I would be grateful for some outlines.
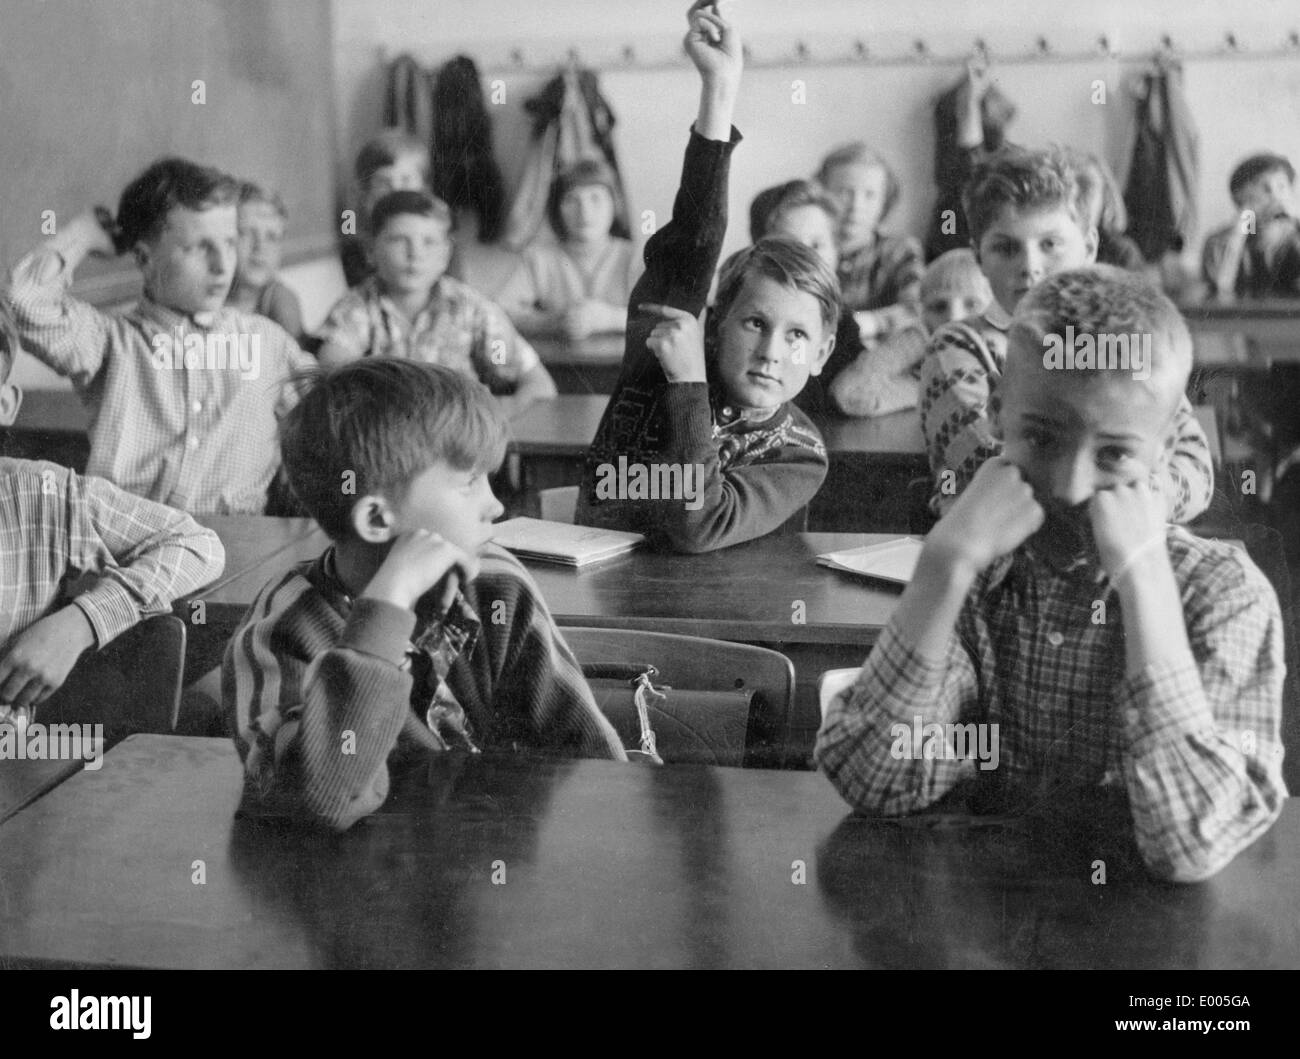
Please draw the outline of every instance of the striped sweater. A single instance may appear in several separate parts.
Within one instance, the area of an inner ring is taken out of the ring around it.
[[[530,575],[511,555],[490,545],[482,554],[480,575],[463,589],[445,615],[438,613],[430,593],[411,611],[377,600],[349,597],[333,573],[333,549],[271,581],[262,589],[227,648],[222,669],[222,703],[245,769],[244,811],[298,817],[342,831],[383,805],[396,771],[418,764],[443,744],[426,723],[425,709],[441,701],[460,705],[474,743],[482,749],[533,749],[571,755],[626,759],[619,738],[597,707],[574,656],[561,637]]]

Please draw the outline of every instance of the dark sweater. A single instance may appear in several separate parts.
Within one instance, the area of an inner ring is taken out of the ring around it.
[[[671,221],[652,236],[644,251],[646,270],[631,293],[623,367],[587,457],[576,516],[580,524],[644,532],[653,545],[689,552],[704,552],[754,539],[789,523],[815,495],[827,473],[827,457],[821,437],[806,415],[787,402],[761,423],[746,422],[723,400],[710,357],[710,383],[670,383],[645,341],[659,318],[637,310],[642,302],[669,305],[697,316],[703,311],[726,231],[729,161],[740,134],[733,129],[730,143],[705,139],[692,130]],[[619,467],[621,456],[626,465],[700,467],[702,475],[696,500],[603,498],[596,489],[611,467]]]

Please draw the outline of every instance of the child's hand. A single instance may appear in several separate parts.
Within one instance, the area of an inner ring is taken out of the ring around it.
[[[603,328],[606,317],[605,307],[597,301],[588,300],[566,308],[562,318],[562,327],[567,338],[575,342],[586,338]]]
[[[401,534],[393,544],[386,558],[362,594],[368,598],[383,600],[412,611],[419,599],[445,579],[440,607],[443,611],[450,605],[460,585],[473,580],[479,569],[478,559],[438,535],[426,529],[415,529]]]
[[[879,318],[875,312],[867,310],[854,313],[854,320],[857,325],[861,341],[865,344],[871,342],[881,334],[881,328]]]
[[[702,329],[698,320],[686,311],[668,306],[653,304],[640,304],[638,310],[653,313],[661,318],[646,340],[646,345],[657,357],[669,382],[707,382]]]
[[[1044,512],[1018,468],[1004,457],[995,457],[984,463],[952,506],[926,538],[926,548],[935,550],[964,567],[970,575],[981,571],[998,558],[1011,552],[1043,524]]]
[[[739,33],[733,24],[720,14],[718,4],[712,0],[695,0],[687,14],[690,28],[684,40],[684,48],[704,81],[738,85],[743,67],[743,51]]]
[[[100,222],[95,210],[88,210],[72,218],[63,228],[62,234],[65,240],[76,241],[88,255],[103,258],[115,258],[117,254],[112,238]]]
[[[0,708],[27,709],[44,701],[64,684],[82,653],[94,643],[94,632],[80,607],[69,605],[31,625],[11,641],[9,648],[0,660]]]
[[[1128,566],[1158,557],[1165,552],[1166,504],[1162,493],[1151,488],[1146,477],[1141,477],[1124,484],[1097,491],[1089,501],[1089,515],[1101,562],[1111,582],[1115,583]]]

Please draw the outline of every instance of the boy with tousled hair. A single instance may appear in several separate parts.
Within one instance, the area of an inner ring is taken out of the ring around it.
[[[288,333],[269,319],[225,306],[236,265],[238,184],[226,174],[177,158],[165,158],[152,165],[123,190],[116,221],[101,212],[76,217],[13,268],[5,298],[27,351],[70,381],[90,413],[88,475],[106,478],[123,489],[195,514],[259,514],[265,509],[268,487],[277,468],[276,415],[291,400],[283,381],[312,362]],[[109,256],[130,251],[143,275],[143,296],[123,314],[107,314],[71,296],[68,290],[74,271],[87,255]],[[192,359],[194,348],[215,354]],[[248,350],[248,365],[234,352]],[[225,365],[215,355],[230,355]]]
[[[490,544],[493,520],[503,512],[487,479],[505,455],[506,431],[497,406],[481,383],[445,367],[398,359],[363,359],[317,377],[282,425],[284,465],[296,497],[333,541],[320,558],[300,564],[264,586],[226,649],[222,678],[223,703],[245,770],[244,809],[345,829],[383,804],[395,774],[421,766],[429,752],[450,749],[522,749],[618,759],[626,758],[528,572],[507,552]]]
[[[1175,453],[1178,409],[1191,367],[1191,337],[1171,301],[1140,277],[1106,265],[1060,272],[1039,284],[1017,308],[992,423],[1005,454],[988,459],[926,539],[912,580],[854,684],[832,701],[817,739],[816,759],[843,796],[859,811],[890,816],[917,812],[952,794],[993,812],[1035,812],[1088,799],[1096,806],[1123,804],[1138,853],[1153,876],[1191,882],[1213,875],[1272,825],[1285,800],[1280,733],[1284,635],[1277,598],[1268,582],[1239,546],[1202,539],[1167,523],[1159,470]],[[972,757],[896,752],[895,725],[998,725],[998,766],[987,771]],[[1148,376],[1120,366],[1060,368],[1044,352],[1051,343],[1110,334],[1144,338]]]
[[[185,514],[122,491],[103,479],[82,476],[54,463],[0,457],[0,723],[14,720],[15,713],[27,716],[62,685],[85,650],[100,649],[145,617],[169,612],[172,602],[209,584],[221,574],[226,556],[219,538]],[[17,329],[0,305],[0,429],[13,424],[21,404],[21,389],[7,380],[20,345]]]
[[[1300,294],[1300,205],[1295,192],[1295,169],[1285,156],[1267,152],[1249,156],[1235,168],[1228,183],[1231,196],[1241,215],[1232,223],[1208,235],[1202,253],[1202,271],[1212,293],[1223,299],[1238,297],[1294,297]]]
[[[743,62],[738,32],[711,4],[700,0],[690,8],[686,49],[703,80],[699,114],[692,130],[671,221],[651,237],[645,249],[646,271],[631,294],[623,368],[588,455],[576,518],[580,523],[645,532],[654,545],[689,552],[705,552],[759,537],[788,523],[812,499],[827,474],[827,457],[822,439],[807,417],[789,403],[811,375],[821,371],[833,348],[840,293],[834,275],[816,253],[792,239],[767,238],[735,255],[723,270],[707,339],[699,322],[726,230],[729,157],[740,136],[730,125]],[[702,486],[691,500],[606,495],[602,470],[622,460],[635,465],[702,468]]]
[[[979,162],[962,194],[975,254],[992,290],[993,300],[982,314],[945,326],[933,335],[921,367],[920,414],[933,480],[931,508],[938,515],[949,509],[981,464],[1002,450],[989,425],[989,403],[1002,372],[1010,315],[1033,285],[1062,270],[1094,262],[1099,238],[1090,218],[1087,185],[1079,178],[1081,159],[1059,149],[1031,150],[1009,145]],[[1174,453],[1161,472],[1170,479],[1162,488],[1172,522],[1190,522],[1207,508],[1213,493],[1213,471],[1207,440],[1186,399],[1179,403]]]

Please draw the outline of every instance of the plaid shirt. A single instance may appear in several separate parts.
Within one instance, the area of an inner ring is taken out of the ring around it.
[[[837,268],[844,307],[851,312],[874,311],[879,323],[879,333],[885,335],[920,315],[920,286],[925,267],[921,244],[913,236],[878,233],[872,244],[841,256]]]
[[[930,504],[935,513],[945,512],[986,460],[1001,453],[1003,444],[992,434],[987,406],[1005,365],[1010,317],[995,301],[983,314],[941,327],[933,336],[921,367],[920,415],[934,486]],[[1184,395],[1175,418],[1176,445],[1166,465],[1167,481],[1158,486],[1169,500],[1168,518],[1177,523],[1189,522],[1206,510],[1213,496],[1213,465],[1206,436]]]
[[[84,477],[53,463],[0,458],[0,656],[16,634],[71,602],[87,616],[99,648],[146,616],[168,612],[173,601],[216,580],[224,568],[225,552],[216,534],[197,525],[190,516],[124,492],[102,479]]]
[[[445,615],[438,614],[427,594],[413,613],[382,601],[349,597],[333,571],[333,549],[271,581],[263,588],[227,647],[223,665],[223,702],[245,770],[245,810],[310,819],[341,831],[377,809],[388,797],[391,773],[443,747],[431,728],[430,710],[455,713],[480,749],[524,747],[623,760],[626,754],[613,728],[600,712],[578,664],[560,634],[528,572],[509,554],[494,546],[483,551],[479,576],[462,590]],[[481,623],[477,612],[491,612],[492,621]],[[354,748],[343,752],[351,733]]]
[[[918,378],[928,345],[929,335],[920,319],[905,324],[871,349],[863,351],[831,384],[831,392],[836,405],[847,415],[864,417],[888,415],[894,412],[916,407],[918,400]]]
[[[1041,803],[1080,787],[1116,787],[1126,791],[1138,847],[1153,872],[1178,880],[1200,879],[1218,870],[1273,823],[1286,793],[1281,774],[1282,625],[1277,599],[1266,579],[1240,549],[1169,527],[1167,545],[1184,609],[1192,655],[1125,676],[1125,635],[1117,597],[1090,563],[1057,573],[1024,547],[995,563],[975,581],[941,661],[929,660],[910,648],[892,623],[887,626],[856,681],[831,704],[816,743],[816,759],[845,799],[862,811],[887,815],[911,813],[932,804],[963,781],[994,789],[1014,806]],[[995,770],[983,771],[974,760],[895,758],[892,725],[920,723],[986,723],[999,725],[999,762]],[[1104,623],[1095,623],[1096,600],[1106,601]]]
[[[7,301],[26,349],[61,375],[68,377],[90,413],[90,455],[86,471],[138,495],[196,514],[260,514],[265,506],[267,488],[280,462],[276,418],[294,398],[283,382],[292,372],[315,364],[281,327],[262,317],[228,308],[190,318],[145,298],[123,315],[108,315],[68,295],[71,274],[59,252],[44,247],[23,258],[13,269]],[[204,349],[203,366],[177,367],[176,353],[186,354],[186,347]]]
[[[520,336],[502,308],[459,281],[444,275],[434,287],[429,303],[411,321],[381,289],[377,277],[371,276],[343,296],[332,308],[318,335],[322,341],[340,346],[353,357],[378,356],[406,358],[443,365],[480,380],[495,390],[516,386],[521,378],[541,362],[532,346]]]

